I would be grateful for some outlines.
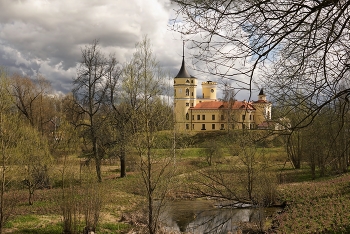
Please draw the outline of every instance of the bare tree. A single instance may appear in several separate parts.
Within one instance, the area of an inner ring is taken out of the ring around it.
[[[99,132],[102,128],[103,124],[105,123],[103,115],[101,114],[103,107],[106,103],[106,96],[108,76],[114,73],[115,65],[117,62],[113,56],[106,58],[99,47],[98,41],[95,40],[92,44],[85,47],[82,51],[82,60],[77,72],[77,76],[74,80],[74,87],[73,92],[76,102],[77,108],[75,108],[82,117],[80,121],[76,123],[76,126],[84,127],[86,131],[85,137],[91,145],[92,149],[92,157],[95,162],[97,177],[98,181],[102,182],[101,169],[101,161],[103,157],[99,148]]]
[[[135,131],[131,124],[131,117],[135,114],[134,112],[137,108],[137,103],[135,99],[135,95],[128,93],[123,87],[128,86],[128,82],[127,78],[128,74],[133,78],[134,78],[133,72],[129,72],[132,66],[127,64],[122,69],[118,70],[119,72],[113,75],[109,76],[108,85],[109,88],[108,91],[110,106],[111,125],[112,125],[115,132],[115,138],[111,140],[113,148],[117,145],[118,149],[113,150],[119,152],[117,153],[120,160],[120,178],[126,177],[126,154],[128,142],[129,138]]]
[[[11,84],[9,88],[10,93],[15,97],[14,100],[15,105],[18,109],[21,114],[32,126],[36,128],[40,131],[43,136],[45,132],[47,136],[50,132],[46,130],[48,124],[55,114],[54,106],[52,104],[52,99],[49,94],[51,89],[50,83],[42,76],[38,76],[37,79],[33,80],[28,77],[24,77],[18,74],[14,74],[11,80]]]
[[[258,1],[252,0],[247,1],[241,0],[235,1],[229,0],[219,1],[205,0],[201,1],[185,0],[173,0],[178,6],[177,10],[178,18],[174,20],[174,29],[186,35],[191,35],[190,39],[193,45],[199,51],[193,57],[206,63],[211,73],[239,82],[242,87],[251,90],[259,70],[264,76],[262,81],[273,98],[283,100],[287,105],[297,93],[302,92],[304,97],[310,104],[307,116],[316,116],[323,107],[337,99],[347,100],[350,93],[349,83],[345,83],[350,73],[350,64],[349,57],[350,47],[348,42],[349,38],[350,0],[295,0]],[[306,118],[292,128],[305,127],[313,118]],[[245,76],[249,79],[236,79],[240,75]],[[286,109],[286,115],[294,106],[290,105],[291,109]],[[345,100],[342,105],[350,105]]]
[[[250,204],[260,206],[269,206],[275,203],[276,189],[275,173],[269,170],[270,164],[263,152],[259,152],[256,146],[256,137],[254,132],[246,131],[235,132],[234,140],[229,143],[231,156],[236,156],[233,160],[224,164],[217,164],[206,169],[202,169],[193,174],[191,187],[195,193],[201,196],[209,197],[222,200],[227,200],[229,206],[239,206],[243,204]]]
[[[133,136],[133,144],[139,157],[142,180],[145,187],[145,193],[147,201],[148,219],[148,232],[153,234],[158,232],[161,208],[163,207],[166,193],[168,191],[174,170],[172,166],[173,157],[171,144],[168,152],[161,141],[156,141],[160,138],[159,131],[167,129],[172,120],[172,115],[169,115],[168,109],[164,108],[165,104],[161,99],[162,89],[165,83],[164,77],[164,73],[160,68],[152,52],[149,39],[146,36],[141,42],[137,44],[137,50],[134,56],[135,61],[139,67],[137,80],[133,80],[129,85],[129,94],[137,95],[132,100],[137,102],[137,109],[133,109],[132,123],[135,133]],[[163,151],[158,149],[163,147]]]

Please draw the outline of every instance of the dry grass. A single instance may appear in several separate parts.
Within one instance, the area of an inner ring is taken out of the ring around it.
[[[350,181],[350,176],[348,175],[318,182],[303,182],[311,179],[308,169],[293,170],[289,163],[284,164],[286,156],[282,148],[272,148],[270,149],[259,149],[258,153],[263,151],[271,164],[271,171],[277,173],[278,179],[281,183],[278,187],[280,201],[288,201],[288,209],[283,213],[275,218],[274,226],[282,233],[296,233],[317,232],[329,230],[336,230],[340,233],[345,230],[349,230],[350,223],[342,218],[341,212],[346,218],[350,216],[350,210],[348,182]],[[33,206],[28,205],[27,191],[19,186],[15,186],[5,195],[15,198],[16,202],[13,207],[11,220],[6,224],[5,233],[62,233],[62,219],[60,205],[62,194],[62,172],[65,168],[66,178],[65,183],[73,185],[78,195],[84,193],[84,186],[96,177],[95,169],[93,164],[88,167],[80,167],[80,159],[75,156],[70,156],[65,163],[69,166],[64,168],[62,159],[56,160],[56,166],[51,172],[51,182],[53,186],[51,189],[37,190],[34,197],[34,202]],[[99,233],[122,233],[133,227],[125,221],[120,221],[124,217],[136,217],[127,214],[133,214],[137,210],[142,209],[143,199],[141,185],[137,171],[127,171],[127,178],[119,178],[119,168],[118,161],[106,161],[102,167],[103,181],[100,185],[104,195],[99,228]],[[191,199],[194,195],[189,182],[190,175],[198,171],[205,171],[209,169],[200,149],[183,149],[176,159],[177,174],[175,182],[168,194],[171,199]],[[237,165],[239,161],[237,156],[226,155],[216,164],[225,173],[232,178],[237,179],[237,175],[232,175],[232,171],[228,170],[228,165]],[[318,212],[316,208],[332,206],[328,211]],[[295,225],[297,221],[305,225]],[[133,165],[128,168],[138,168]],[[307,220],[311,220],[307,226]]]

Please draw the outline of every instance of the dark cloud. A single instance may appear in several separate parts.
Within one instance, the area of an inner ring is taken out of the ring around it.
[[[167,31],[167,24],[171,14],[170,0],[153,0],[143,1],[133,0],[125,1],[103,0],[54,0],[50,1],[40,0],[22,1],[2,0],[0,4],[1,13],[0,18],[0,65],[7,67],[11,71],[34,77],[39,73],[48,79],[56,91],[67,93],[71,90],[71,83],[76,74],[75,68],[81,59],[81,50],[86,45],[92,43],[95,39],[99,40],[102,51],[107,54],[114,53],[122,64],[133,54],[135,45],[146,33],[151,40],[154,47],[154,53],[167,53],[159,56],[162,60],[162,64],[168,69],[174,71],[175,59],[176,52],[171,50],[177,42],[171,32]]]
[[[23,74],[34,78],[39,74],[48,79],[56,92],[69,93],[72,88],[72,80],[76,75],[76,66],[81,60],[81,51],[87,44],[91,44],[94,40],[98,40],[102,51],[107,54],[114,53],[120,63],[126,62],[134,52],[135,44],[140,41],[146,35],[151,41],[153,51],[166,74],[172,77],[176,76],[180,68],[182,59],[182,42],[181,35],[169,29],[169,21],[174,18],[174,7],[169,0],[130,0],[126,1],[104,0],[19,0],[0,0],[0,66],[6,66],[9,71]],[[189,55],[190,51],[186,50],[186,62],[190,74],[199,78],[199,83],[208,79],[216,80],[206,74],[199,72],[203,68],[193,65]],[[200,64],[204,69],[206,64]]]

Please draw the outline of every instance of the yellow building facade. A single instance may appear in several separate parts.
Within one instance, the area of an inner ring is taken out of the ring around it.
[[[175,126],[178,131],[211,131],[235,129],[252,129],[265,128],[266,124],[271,118],[271,110],[272,104],[266,100],[266,96],[262,90],[260,91],[257,101],[239,101],[235,100],[231,101],[225,101],[217,99],[217,83],[212,81],[201,82],[202,90],[202,94],[197,96],[197,91],[198,79],[195,77],[189,74],[185,66],[184,58],[183,56],[182,64],[179,72],[174,79],[174,104]]]

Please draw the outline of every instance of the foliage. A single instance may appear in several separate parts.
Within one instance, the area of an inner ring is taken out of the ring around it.
[[[29,126],[22,126],[22,136],[18,139],[18,143],[22,144],[20,149],[22,156],[16,159],[17,163],[23,166],[23,170],[22,174],[24,179],[23,184],[27,187],[29,194],[28,203],[33,206],[33,199],[34,193],[36,189],[50,188],[51,187],[49,175],[49,171],[52,164],[52,159],[48,148],[48,144],[39,134],[33,127]]]
[[[206,160],[209,166],[211,166],[213,162],[218,162],[223,156],[222,147],[219,142],[215,141],[210,141],[212,142],[208,143],[207,148],[204,149],[204,155],[206,156]]]

